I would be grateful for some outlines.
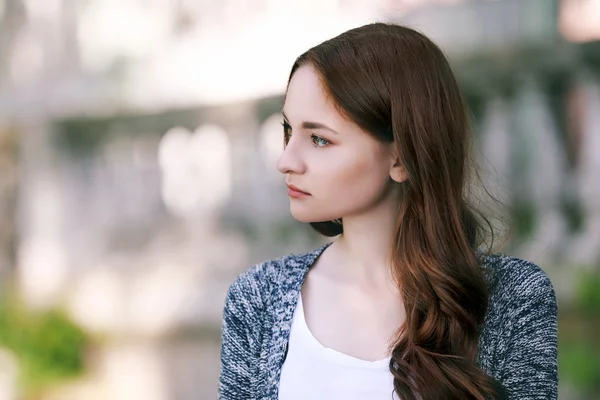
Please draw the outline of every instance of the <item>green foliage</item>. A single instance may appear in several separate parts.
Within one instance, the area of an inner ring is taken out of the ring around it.
[[[561,380],[567,380],[577,388],[585,392],[597,391],[600,390],[600,348],[596,345],[587,341],[570,341],[566,342],[562,342],[559,347],[559,368],[561,375]]]
[[[575,298],[575,309],[562,311],[558,316],[562,315],[559,330],[559,368],[561,379],[569,382],[587,396],[597,395],[600,391],[600,276],[597,271],[590,270],[580,275],[576,289]]]
[[[592,272],[587,272],[581,275],[576,293],[576,299],[578,307],[583,313],[589,314],[600,315],[600,274],[594,271]]]
[[[110,138],[109,123],[102,120],[98,121],[82,118],[66,121],[54,126],[55,133],[53,137],[54,143],[58,148],[66,150],[70,156],[88,156],[98,151]]]
[[[58,310],[52,310],[41,313],[37,313],[14,301],[4,301],[0,306],[0,345],[8,349],[14,353],[18,360],[22,387],[28,392],[32,392],[66,378],[73,377],[84,371],[83,355],[87,339],[85,333]]]
[[[525,202],[514,202],[516,203],[511,205],[510,215],[512,216],[511,223],[514,228],[516,239],[527,238],[531,237],[537,222],[536,208],[533,204]]]

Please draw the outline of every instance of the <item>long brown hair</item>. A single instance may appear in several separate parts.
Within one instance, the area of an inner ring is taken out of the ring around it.
[[[300,66],[308,64],[315,68],[325,89],[340,111],[359,126],[379,140],[394,143],[409,177],[401,185],[401,199],[397,221],[391,264],[405,306],[406,322],[399,330],[393,346],[390,370],[393,374],[395,391],[403,400],[484,399],[494,394],[494,382],[476,363],[479,331],[488,306],[488,290],[477,256],[477,249],[493,231],[491,224],[470,205],[468,192],[472,162],[469,121],[467,110],[454,75],[443,52],[423,34],[409,28],[385,23],[373,23],[343,33],[312,48],[296,59],[289,80]],[[328,237],[343,233],[343,220],[310,223],[316,230]]]

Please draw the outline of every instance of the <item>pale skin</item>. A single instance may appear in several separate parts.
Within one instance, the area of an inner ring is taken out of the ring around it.
[[[407,174],[399,162],[394,146],[378,141],[339,112],[323,88],[316,72],[309,64],[298,69],[290,81],[283,110],[284,118],[291,136],[289,142],[277,163],[278,170],[286,176],[286,182],[311,195],[301,198],[290,198],[290,210],[293,217],[302,222],[317,222],[343,218],[344,232],[320,256],[309,271],[301,291],[307,325],[315,338],[326,347],[363,360],[374,361],[389,357],[392,342],[398,329],[404,321],[404,311],[401,297],[392,277],[389,263],[399,200],[398,185],[407,179]]]

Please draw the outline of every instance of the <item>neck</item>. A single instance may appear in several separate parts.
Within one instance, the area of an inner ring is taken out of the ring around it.
[[[344,231],[332,245],[341,271],[348,279],[359,282],[378,284],[391,281],[391,267],[390,262],[395,234],[398,205],[397,201],[389,199],[381,202],[366,213],[343,217],[343,227]]]

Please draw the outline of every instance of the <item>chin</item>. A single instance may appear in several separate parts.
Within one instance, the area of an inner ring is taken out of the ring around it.
[[[303,210],[295,209],[294,207],[290,207],[290,211],[293,218],[300,222],[305,223],[323,222],[330,221],[340,217],[331,216],[333,217],[324,216],[323,214],[312,212],[309,210]]]
[[[291,212],[292,217],[296,220],[300,222],[305,223],[315,222],[314,219],[309,216],[310,215],[306,215],[303,213],[297,213]]]

